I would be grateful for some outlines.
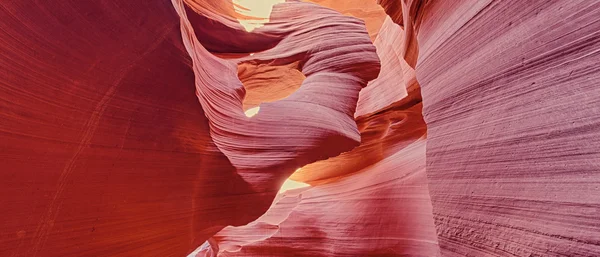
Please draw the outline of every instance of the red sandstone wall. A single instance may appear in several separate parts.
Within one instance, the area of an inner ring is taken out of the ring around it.
[[[210,140],[206,118],[194,94],[194,79],[190,61],[183,48],[177,15],[167,1],[57,1],[36,3],[29,1],[1,1],[0,6],[0,121],[0,185],[0,256],[183,256],[194,248],[192,241],[197,238],[202,241],[215,232],[190,229],[196,216],[206,229],[216,224],[226,224],[239,203],[235,198],[222,199],[230,194],[221,192],[214,183],[244,185],[231,170],[231,166]],[[219,204],[219,216],[207,219]],[[213,176],[216,171],[223,176]]]

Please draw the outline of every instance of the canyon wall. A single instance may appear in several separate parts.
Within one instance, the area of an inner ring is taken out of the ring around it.
[[[185,256],[225,226],[247,224],[265,213],[286,177],[299,167],[350,150],[360,142],[360,135],[353,117],[360,89],[379,74],[379,60],[362,21],[315,5],[296,2],[280,6],[273,24],[256,33],[249,33],[227,13],[214,12],[206,17],[196,13],[192,1],[189,8],[180,1],[99,1],[95,2],[63,1],[55,3],[5,2],[1,4],[2,42],[1,140],[3,172],[0,202],[3,207],[0,235],[0,251],[9,256],[132,256]],[[302,61],[303,87],[286,99],[261,105],[262,111],[251,120],[243,115],[243,102],[245,91],[237,77],[239,61],[257,64],[289,65]],[[227,10],[233,4],[202,4],[200,10]],[[330,45],[302,44],[309,38],[319,38]],[[331,31],[346,31],[346,36],[336,37]],[[200,44],[194,33],[202,34]],[[266,50],[251,57],[251,52]],[[238,34],[240,40],[229,40]],[[226,40],[239,43],[222,44]]]
[[[209,240],[210,245],[201,248],[196,256],[440,256],[425,171],[426,130],[419,102],[407,99],[391,106],[382,113],[357,118],[363,141],[360,146],[337,157],[307,165],[292,175],[292,179],[309,183],[306,187],[280,192],[269,210],[260,218],[246,226],[225,228]]]
[[[427,173],[437,231],[443,256],[597,256],[600,252],[600,150],[600,86],[600,65],[600,4],[595,1],[465,1],[415,1],[404,5],[417,10],[410,20],[416,31],[418,44],[417,78],[422,88],[423,111],[428,130],[427,157]]]
[[[404,30],[383,14],[383,10],[374,3],[364,2],[352,4],[329,1],[313,1],[348,15],[363,19],[374,41],[382,68],[378,78],[372,81],[361,91],[355,115],[358,128],[361,133],[361,142],[359,146],[338,156],[306,165],[292,173],[291,179],[307,183],[306,187],[280,192],[266,214],[246,226],[225,228],[213,237],[193,255],[200,256],[429,256],[439,256],[440,252],[435,231],[425,171],[426,128],[421,114],[419,87],[416,81],[414,69],[407,64],[401,52],[403,46]],[[257,79],[243,85],[251,92],[259,85],[264,88],[277,89],[267,81]],[[375,14],[385,17],[382,23],[374,18]],[[281,78],[290,75],[280,74]]]
[[[402,26],[404,45],[396,44],[407,64],[415,68],[419,83],[422,87],[424,113],[428,129],[426,170],[433,207],[433,213],[442,256],[595,256],[600,253],[599,190],[598,172],[600,142],[596,138],[599,132],[598,87],[599,7],[596,3],[585,1],[566,2],[562,1],[506,2],[483,1],[475,3],[444,1],[380,1],[393,21]],[[315,179],[325,179],[312,190],[325,186],[332,187],[339,182],[333,178],[323,178],[323,173],[343,177],[347,168],[380,161],[364,151],[361,161],[346,160],[343,164],[336,163],[335,158],[321,162],[330,164],[317,170],[319,163],[311,164],[294,174],[291,178],[315,183]],[[227,241],[244,231],[240,228],[224,230],[216,236],[232,245],[244,247],[235,248],[234,252],[250,254],[285,242],[285,225],[281,230],[262,239],[244,243]],[[386,70],[384,61],[389,55],[382,56],[382,76],[392,76]],[[344,13],[352,15],[341,6],[329,5]],[[353,151],[358,152],[370,143],[364,142]],[[424,247],[408,255],[425,253]],[[384,107],[385,97],[375,97]],[[378,51],[390,43],[378,45]],[[287,220],[288,224],[296,217],[292,215]],[[307,249],[305,245],[294,249]],[[369,86],[361,94],[369,92]],[[273,208],[278,211],[277,201]],[[379,107],[384,112],[388,109]]]
[[[52,2],[3,1],[0,6],[0,256],[187,256],[349,256],[600,256],[600,116],[600,4],[594,1],[426,1],[422,0],[336,1],[330,0],[290,1],[272,6],[268,18],[239,13],[241,0],[77,1],[69,0]],[[278,191],[287,178],[304,183],[300,188]],[[255,107],[254,117],[243,113]]]

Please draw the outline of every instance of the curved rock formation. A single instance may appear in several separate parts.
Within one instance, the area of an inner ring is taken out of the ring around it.
[[[294,3],[281,7],[280,18],[292,11],[302,20],[263,29],[272,32],[277,47],[255,55],[254,60],[284,65],[298,60],[306,77],[302,90],[281,101],[263,104],[261,112],[250,120],[242,114],[243,89],[237,77],[236,62],[245,60],[222,59],[207,52],[195,38],[181,40],[180,19],[172,7],[164,2],[90,3],[66,1],[57,5],[40,5],[13,3],[2,3],[2,21],[9,30],[3,30],[3,106],[3,162],[7,168],[2,174],[8,184],[2,187],[2,206],[12,206],[3,217],[1,250],[12,256],[34,256],[49,252],[55,255],[127,256],[132,254],[170,256],[185,255],[224,226],[245,224],[259,217],[266,209],[285,178],[299,166],[349,150],[360,141],[353,115],[360,89],[378,75],[379,61],[362,22],[313,5]],[[308,36],[332,42],[328,45],[295,47]],[[339,21],[339,26],[330,26],[317,17],[308,17],[312,9],[320,11],[323,18]],[[327,32],[335,29],[348,31],[341,41]],[[183,21],[184,32],[193,32],[192,27]],[[289,118],[287,127],[276,121],[281,118]],[[176,2],[180,14],[184,14],[183,2]],[[246,33],[236,27],[226,33],[241,33]],[[193,14],[198,22],[206,22],[199,15]],[[247,43],[262,38],[250,36]],[[199,97],[193,96],[195,83]],[[222,73],[217,81],[214,73]],[[294,12],[304,7],[306,12]],[[282,151],[290,146],[294,151]]]
[[[337,1],[230,0],[68,1],[2,1],[0,9],[0,256],[579,256],[600,256],[600,183],[598,174],[600,155],[599,67],[600,49],[600,4],[593,1],[425,1],[421,0]],[[293,181],[302,187],[293,189],[284,188]]]
[[[258,107],[265,102],[274,102],[286,98],[299,89],[306,76],[298,69],[299,62],[297,61],[286,65],[276,66],[263,63],[261,64],[249,62],[245,62],[238,64],[238,76],[244,87],[246,93],[243,100],[243,108],[245,112],[249,109]]]
[[[383,24],[386,17],[384,10],[376,1],[350,0],[343,1],[329,0],[309,0],[306,2],[312,2],[337,11],[344,15],[358,18],[364,21],[368,32],[373,42],[380,31],[380,29]]]
[[[600,144],[598,140],[600,115],[597,105],[600,51],[600,4],[588,1],[480,1],[475,4],[450,1],[401,1],[404,25],[416,31],[418,44],[417,78],[422,87],[424,116],[428,126],[427,173],[442,256],[597,256],[600,252],[600,221],[597,214],[600,210],[598,165]],[[398,13],[395,5],[387,13]]]
[[[357,117],[363,115],[377,112],[409,95],[407,91],[413,91],[419,87],[414,69],[406,62],[401,51],[404,44],[404,30],[387,17],[384,22],[378,35],[374,42],[378,55],[382,61],[382,70],[379,77],[369,83],[369,86],[360,92],[357,109],[354,115]]]
[[[299,167],[350,150],[361,141],[353,116],[360,89],[377,76],[379,69],[379,60],[362,24],[357,20],[313,4],[294,2],[276,5],[271,16],[271,23],[259,28],[262,33],[285,36],[274,48],[239,59],[223,59],[213,55],[198,41],[193,27],[189,20],[183,1],[173,1],[174,6],[181,19],[181,28],[184,44],[193,61],[198,99],[206,113],[211,130],[211,136],[215,144],[228,159],[241,177],[251,185],[252,190],[244,193],[256,195],[256,200],[251,201],[255,212],[264,213],[284,180]],[[251,118],[245,116],[241,108],[245,90],[237,75],[237,63],[250,58],[257,62],[284,65],[297,61],[306,77],[299,89],[288,97],[274,102],[263,103],[258,114]],[[318,44],[305,44],[300,46],[300,42],[306,42],[310,39],[322,42]],[[332,31],[339,31],[333,37]],[[252,220],[242,220],[246,224]]]
[[[290,190],[280,193],[267,213],[254,222],[242,227],[229,227],[216,234],[211,241],[211,248],[205,248],[196,256],[439,256],[439,251],[427,186],[425,170],[425,127],[421,114],[421,105],[412,101],[406,101],[394,105],[382,114],[357,119],[363,140],[362,145],[340,156],[306,166],[294,174],[291,178],[312,183],[313,187]]]

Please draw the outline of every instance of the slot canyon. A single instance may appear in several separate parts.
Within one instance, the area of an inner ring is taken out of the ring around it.
[[[600,256],[600,1],[590,0],[62,0],[1,0],[0,5],[0,257],[85,256],[225,257],[332,256],[352,257],[373,256]]]

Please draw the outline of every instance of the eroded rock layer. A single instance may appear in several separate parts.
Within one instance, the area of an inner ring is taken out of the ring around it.
[[[413,91],[418,85],[414,69],[406,62],[401,49],[405,43],[404,38],[404,30],[387,16],[374,43],[377,49],[377,53],[381,60],[382,64],[382,69],[378,77],[370,82],[368,87],[360,91],[357,109],[354,115],[358,117],[363,115],[377,112],[381,110],[395,102],[399,101],[408,95],[407,90]]]
[[[2,1],[0,9],[0,256],[185,256],[197,249],[192,255],[205,256],[600,256],[600,86],[600,3],[593,1],[434,1],[412,0],[347,1],[315,0],[309,1],[255,0],[270,6],[255,16],[242,5],[245,0],[67,1]],[[288,177],[308,184],[304,187],[276,193]],[[243,113],[254,107],[253,116]]]
[[[290,190],[280,193],[267,213],[254,222],[242,227],[227,227],[209,240],[211,247],[204,248],[197,256],[438,256],[439,252],[427,186],[425,170],[425,128],[421,113],[421,105],[414,101],[403,101],[388,108],[385,112],[357,120],[363,140],[362,145],[340,156],[306,166],[292,176],[295,180],[311,182],[311,187]]]
[[[207,116],[211,130],[211,136],[217,147],[227,157],[238,173],[254,189],[246,194],[255,194],[258,201],[253,201],[254,212],[264,213],[284,180],[297,168],[316,161],[335,156],[358,145],[361,139],[353,116],[356,109],[359,91],[379,74],[379,60],[364,27],[364,23],[359,20],[310,3],[294,2],[279,4],[274,7],[269,22],[256,30],[282,38],[278,45],[270,49],[241,58],[223,59],[212,54],[199,42],[183,1],[173,1],[174,6],[181,19],[181,30],[184,44],[193,61],[197,96]],[[297,62],[306,77],[297,91],[280,101],[262,103],[259,114],[251,118],[246,117],[242,110],[245,89],[239,79],[237,62],[248,60],[275,65],[284,65]],[[310,40],[321,42],[320,44],[302,44]],[[250,39],[247,44],[255,44]]]
[[[600,142],[599,77],[600,43],[600,4],[594,1],[480,1],[473,3],[454,1],[413,1],[405,6],[418,6],[419,12],[412,21],[417,35],[418,48],[417,78],[422,87],[423,111],[428,128],[427,170],[435,220],[443,256],[596,256],[600,254],[600,174]]]
[[[279,193],[274,203],[264,216],[246,226],[226,228],[210,239],[199,251],[196,256],[395,256],[399,255],[424,256],[439,256],[439,250],[434,228],[424,170],[425,152],[425,129],[421,114],[420,97],[414,71],[405,61],[400,52],[403,46],[404,30],[387,18],[375,40],[378,55],[382,61],[382,70],[378,78],[370,82],[368,87],[362,90],[355,116],[363,116],[356,120],[362,137],[360,146],[339,156],[307,165],[296,171],[291,178],[295,180],[310,183],[313,187]],[[269,88],[268,81],[258,79],[253,81],[258,86]],[[407,87],[411,94],[407,96]]]
[[[240,179],[232,172],[226,172],[230,165],[210,140],[206,118],[194,94],[194,76],[182,42],[177,14],[162,1],[64,1],[37,3],[26,1],[1,1],[0,6],[0,111],[1,184],[0,191],[0,251],[2,256],[182,256],[191,251],[194,235],[205,233],[204,239],[215,232],[194,232],[190,229],[194,215],[210,216],[211,206],[223,205],[219,216],[206,222],[208,228],[238,208],[235,200],[218,199],[227,195],[211,184],[236,184]],[[202,201],[201,205],[193,207],[193,201]]]
[[[360,89],[379,73],[379,61],[362,22],[313,4],[291,3],[274,11],[274,25],[261,28],[262,32],[250,34],[225,14],[217,12],[204,16],[196,13],[179,2],[157,1],[97,2],[63,1],[58,3],[5,2],[1,4],[2,39],[1,140],[3,165],[0,204],[7,207],[2,214],[0,250],[10,256],[35,256],[49,254],[53,256],[184,256],[226,225],[244,225],[264,214],[284,179],[299,166],[352,149],[361,140],[353,116]],[[237,76],[237,62],[249,61],[285,65],[300,61],[302,71],[306,76],[302,89],[284,100],[261,104],[262,111],[252,120],[242,114],[244,90]],[[253,58],[218,57],[207,51],[203,44],[217,53],[250,53],[261,49]],[[202,37],[201,44],[192,34],[206,28],[212,25],[215,33]],[[243,35],[237,44],[218,44],[232,35]],[[314,37],[329,44],[296,46]],[[213,2],[203,9],[218,10],[225,8]],[[331,30],[346,31],[342,38],[332,36]]]

